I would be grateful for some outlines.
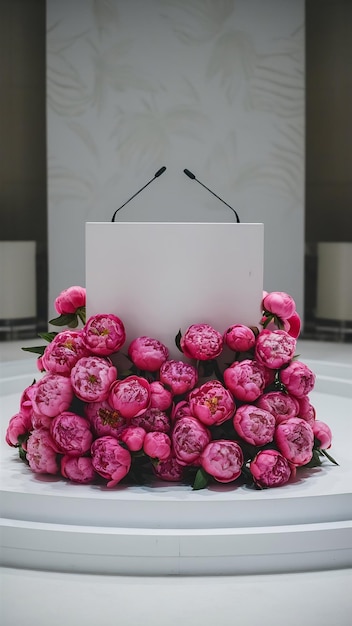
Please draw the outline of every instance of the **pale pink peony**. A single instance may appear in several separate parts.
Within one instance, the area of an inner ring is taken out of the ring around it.
[[[17,447],[19,444],[18,438],[23,438],[29,434],[33,427],[31,417],[20,412],[12,417],[9,421],[8,427],[7,427],[5,439],[7,444],[12,447]]]
[[[111,407],[107,400],[99,402],[85,403],[84,410],[85,415],[90,422],[93,432],[97,438],[107,435],[113,436],[117,438],[127,426],[128,424],[127,420],[120,415],[118,411]]]
[[[59,465],[57,459],[57,447],[48,430],[44,429],[37,429],[32,431],[32,432],[28,439],[26,448],[27,452],[27,460],[32,471],[36,473],[47,474],[51,474],[55,475],[59,473]]]
[[[82,335],[82,331],[71,331],[67,330],[57,334],[51,342],[47,345],[42,358],[42,367],[48,372],[52,374],[58,374],[66,376],[70,376],[71,371],[73,367],[81,357],[88,356],[89,353],[83,341]]]
[[[122,320],[115,315],[111,314],[97,314],[89,318],[82,330],[83,341],[90,352],[96,355],[103,356],[107,356],[121,349],[126,339],[125,329]]]
[[[223,347],[223,338],[221,334],[207,323],[191,325],[182,336],[180,342],[181,348],[186,357],[202,361],[216,358],[221,354]]]
[[[182,395],[192,390],[198,382],[198,373],[195,367],[182,361],[170,360],[164,362],[160,369],[160,381],[171,388],[172,393],[175,395]]]
[[[140,415],[135,417],[130,420],[131,425],[143,427],[147,433],[153,431],[168,433],[171,428],[171,422],[170,418],[167,413],[156,408],[150,408]]]
[[[114,382],[111,387],[109,397],[109,402],[112,407],[117,410],[122,417],[129,419],[140,415],[146,411],[150,404],[150,386],[147,380],[141,377],[135,376],[129,376],[123,380],[119,380]]]
[[[240,324],[235,324],[228,328],[224,335],[224,341],[227,346],[232,350],[236,352],[245,352],[250,350],[255,346],[256,337],[252,329],[247,326]]]
[[[152,372],[159,370],[162,364],[168,359],[169,353],[167,347],[158,340],[145,336],[141,336],[132,341],[128,349],[128,355],[135,366],[141,370]]]
[[[262,304],[264,310],[275,315],[280,318],[286,319],[291,317],[295,313],[296,307],[295,302],[291,296],[284,292],[270,292],[264,296]]]
[[[71,314],[75,313],[77,309],[85,306],[86,302],[86,289],[82,287],[78,286],[72,286],[67,289],[63,290],[55,300],[55,307],[56,311],[60,314]]]
[[[171,451],[171,441],[168,435],[164,433],[160,432],[150,432],[145,435],[143,445],[143,449],[145,454],[154,459],[165,460],[169,458]]]
[[[307,365],[299,361],[294,361],[280,372],[280,379],[289,393],[298,398],[308,395],[314,387],[316,375],[311,371]]]
[[[93,482],[96,477],[96,473],[93,466],[91,458],[86,456],[74,457],[66,455],[61,458],[61,475],[73,482],[81,484],[88,484]]]
[[[271,442],[274,438],[275,426],[275,417],[269,412],[250,404],[245,404],[238,408],[233,420],[234,427],[239,436],[245,441],[255,446],[263,446]]]
[[[57,374],[48,374],[36,383],[34,392],[32,398],[33,411],[40,416],[50,417],[54,417],[67,410],[72,402],[73,396],[73,390],[70,379],[65,376]]]
[[[242,467],[244,460],[242,450],[238,443],[230,440],[218,440],[209,443],[203,451],[200,457],[200,463],[204,470],[220,483],[227,483],[236,480],[241,474]]]
[[[299,404],[297,399],[290,395],[280,391],[271,391],[260,396],[256,402],[256,406],[270,412],[275,418],[277,424],[289,418],[297,416],[299,411]]]
[[[277,369],[290,362],[294,355],[296,347],[296,340],[283,330],[262,330],[256,339],[255,355],[258,362],[271,369]]]
[[[316,420],[313,425],[313,430],[314,436],[319,442],[319,449],[328,449],[331,447],[332,439],[332,434],[331,430],[327,424],[321,421]]]
[[[72,369],[70,379],[75,393],[78,398],[86,402],[97,402],[105,400],[108,398],[111,385],[117,379],[117,370],[108,359],[102,357],[92,356],[81,358]]]
[[[295,399],[298,401],[299,408],[297,416],[303,419],[309,423],[313,427],[316,417],[316,411],[313,405],[311,404],[308,396],[305,395]]]
[[[179,464],[176,458],[171,454],[167,459],[159,462],[155,464],[153,462],[153,470],[157,478],[166,481],[173,482],[177,482],[182,481],[183,477],[184,477],[185,467]]]
[[[277,426],[275,433],[275,442],[282,455],[290,462],[297,466],[301,466],[306,464],[311,460],[314,441],[314,435],[313,430],[307,422],[299,418],[290,418]]]
[[[231,394],[219,381],[211,380],[190,392],[188,400],[191,412],[193,416],[198,418],[201,422],[208,426],[221,424],[232,417],[235,411],[235,403]]]
[[[206,446],[210,442],[211,438],[209,430],[197,419],[193,417],[182,417],[176,421],[172,435],[172,441],[174,453],[177,460],[180,465],[199,465],[199,457]]]
[[[225,385],[237,399],[246,402],[251,402],[257,399],[262,394],[266,384],[267,377],[265,369],[262,365],[253,360],[245,359],[245,360],[233,363],[231,366],[224,370],[224,381]]]
[[[262,488],[278,487],[287,483],[295,474],[295,467],[291,465],[285,457],[276,450],[266,449],[258,452],[256,456],[251,462],[249,468],[255,483]]]
[[[144,440],[146,435],[146,431],[142,427],[134,426],[130,426],[126,428],[121,434],[119,440],[126,444],[127,448],[131,451],[134,452],[140,451],[143,447]]]
[[[172,403],[172,393],[167,389],[165,387],[161,382],[157,381],[150,382],[151,402],[151,408],[157,408],[164,411],[170,407]]]
[[[93,436],[90,428],[90,424],[88,420],[72,412],[66,411],[53,419],[50,430],[51,435],[56,444],[58,450],[63,454],[71,456],[80,456],[86,453],[90,448],[93,440]]]
[[[120,445],[114,437],[105,436],[95,440],[91,446],[92,462],[93,466],[96,472],[104,478],[108,480],[107,487],[114,487],[128,474],[131,464],[131,457],[130,452]]]

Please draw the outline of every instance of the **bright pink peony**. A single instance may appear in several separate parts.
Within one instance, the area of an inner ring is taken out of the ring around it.
[[[313,430],[314,436],[319,442],[319,449],[328,449],[331,447],[332,439],[332,434],[331,430],[327,424],[321,421],[316,420],[313,425]]]
[[[288,482],[291,477],[295,475],[295,469],[282,454],[276,450],[267,449],[259,451],[250,464],[249,468],[255,483],[262,488],[278,487]]]
[[[224,335],[224,341],[227,346],[232,350],[236,352],[245,352],[250,350],[254,347],[255,343],[256,337],[252,329],[247,326],[240,324],[235,324],[228,328]]]
[[[81,357],[88,356],[89,353],[83,341],[82,335],[82,331],[62,331],[56,335],[52,341],[46,347],[42,359],[42,367],[48,372],[52,374],[58,374],[66,376],[70,376],[71,371],[73,367]]]
[[[250,359],[246,359],[239,362],[235,362],[228,368],[224,372],[224,382],[226,386],[237,399],[246,402],[251,402],[257,399],[262,393],[266,384],[266,373],[264,367],[255,361]]]
[[[164,460],[168,459],[171,453],[171,441],[168,435],[164,433],[160,432],[150,432],[145,435],[143,445],[143,449],[146,455],[152,458],[157,459]]]
[[[309,397],[304,395],[298,398],[296,398],[299,406],[299,408],[297,416],[303,419],[309,423],[313,427],[316,417],[316,411],[314,407],[310,402]]]
[[[174,482],[178,482],[183,480],[185,470],[184,466],[180,465],[175,457],[171,455],[166,460],[153,464],[153,470],[157,478],[165,481]]]
[[[111,385],[116,380],[117,374],[117,370],[108,359],[102,357],[92,356],[81,358],[72,369],[70,379],[75,393],[78,398],[86,402],[97,402],[105,400],[108,398]]]
[[[107,435],[113,436],[117,438],[128,425],[128,421],[124,418],[106,401],[87,403],[84,408],[84,412],[91,425],[92,430],[96,437],[101,437]]]
[[[299,418],[290,418],[277,426],[275,433],[275,441],[278,448],[282,455],[290,462],[297,466],[301,466],[306,464],[311,460],[314,441],[314,435],[311,426],[305,421]]]
[[[241,448],[236,442],[228,440],[218,440],[209,443],[203,451],[200,457],[200,462],[204,470],[219,482],[226,483],[236,480],[241,474],[242,467],[244,460]]]
[[[181,417],[192,416],[192,414],[190,408],[189,402],[183,400],[179,402],[175,405],[174,403],[171,413],[171,419],[172,423],[181,418]]]
[[[86,289],[82,287],[78,286],[72,286],[67,289],[62,291],[56,299],[55,302],[55,307],[56,311],[60,314],[70,314],[75,313],[77,309],[85,306],[86,302]]]
[[[104,478],[108,480],[107,487],[114,487],[128,474],[131,464],[131,457],[130,452],[120,445],[114,437],[105,436],[95,440],[92,445],[91,449],[93,466],[96,472]]]
[[[285,386],[288,392],[294,396],[299,398],[308,395],[314,387],[316,375],[311,371],[307,365],[299,361],[294,361],[280,372],[280,380]]]
[[[73,396],[73,389],[69,378],[68,377],[56,374],[48,374],[36,383],[34,392],[32,398],[33,411],[40,416],[50,417],[54,417],[67,410],[72,402]]]
[[[29,386],[22,392],[20,400],[20,412],[22,415],[30,418],[33,413],[33,408],[32,401],[36,388],[37,383],[33,383],[33,384]]]
[[[19,412],[12,417],[9,422],[6,433],[6,442],[9,446],[13,447],[17,447],[19,444],[18,438],[21,437],[21,438],[29,434],[33,427],[31,418],[29,416]]]
[[[91,458],[86,456],[74,457],[66,455],[61,458],[61,474],[66,478],[73,482],[81,484],[88,484],[93,482],[96,477],[96,475]]]
[[[128,355],[135,366],[141,370],[152,372],[159,370],[161,366],[167,359],[169,355],[169,352],[166,346],[157,340],[146,336],[141,336],[132,341],[128,349]]]
[[[182,361],[170,360],[164,362],[160,369],[160,381],[171,388],[172,393],[175,395],[182,395],[193,389],[197,383],[198,379],[198,373],[195,367]]]
[[[264,310],[275,315],[280,318],[286,319],[291,317],[295,313],[296,307],[294,300],[291,296],[284,292],[270,292],[264,296],[262,304]]]
[[[36,473],[47,474],[51,474],[55,475],[59,473],[59,465],[57,459],[57,447],[48,430],[44,429],[37,429],[32,431],[27,442],[27,460],[32,471]]]
[[[66,411],[53,419],[50,430],[51,435],[59,451],[63,454],[71,456],[80,456],[84,454],[89,450],[93,440],[93,436],[90,428],[90,424],[88,420],[74,413]]]
[[[125,443],[128,449],[133,452],[140,451],[143,447],[144,440],[146,435],[146,431],[142,427],[134,426],[130,426],[124,429],[119,438],[123,443]]]
[[[272,441],[274,437],[275,427],[275,417],[269,412],[250,404],[245,404],[238,408],[233,420],[234,427],[239,436],[247,442],[255,446],[263,446]]]
[[[210,442],[211,438],[209,430],[198,420],[193,417],[182,417],[176,421],[172,435],[172,441],[174,453],[177,460],[180,465],[199,465],[199,457],[206,446]]]
[[[119,380],[114,382],[111,387],[109,397],[109,402],[114,409],[116,409],[121,416],[128,419],[138,416],[145,412],[148,408],[150,404],[150,386],[147,380],[141,377],[135,376],[129,376],[123,380]]]
[[[33,429],[45,429],[50,430],[51,425],[53,417],[44,416],[46,415],[37,414],[33,412],[32,417],[32,423]]]
[[[290,335],[295,338],[299,336],[301,328],[301,320],[299,315],[296,311],[291,317],[286,320],[284,320],[284,330]]]
[[[164,411],[170,407],[172,403],[172,393],[167,389],[166,389],[164,385],[158,381],[154,381],[150,383],[151,401],[151,408],[157,408]]]
[[[96,355],[103,356],[107,356],[121,349],[126,339],[126,335],[124,326],[120,318],[112,314],[97,314],[89,318],[82,330],[83,341],[90,352]]]
[[[208,324],[195,324],[190,326],[182,336],[180,342],[181,348],[186,357],[202,361],[216,358],[221,354],[223,347],[223,339],[222,334]]]
[[[211,380],[190,392],[188,400],[189,400],[190,409],[193,416],[198,418],[201,422],[208,426],[221,424],[232,417],[236,407],[232,395],[219,381]]]
[[[296,347],[296,340],[283,330],[262,330],[259,334],[256,340],[255,354],[258,362],[271,369],[277,369],[290,362],[294,355]]]
[[[299,404],[297,399],[290,395],[280,391],[272,391],[261,395],[256,402],[256,406],[270,412],[275,418],[277,424],[289,418],[297,416],[299,411]]]
[[[135,426],[139,426],[143,428],[147,432],[155,431],[160,432],[168,433],[171,429],[171,422],[170,418],[167,413],[156,408],[150,408],[140,415],[135,417],[130,420],[131,425]]]

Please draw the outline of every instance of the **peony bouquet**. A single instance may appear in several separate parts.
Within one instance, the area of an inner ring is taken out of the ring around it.
[[[41,333],[47,345],[25,349],[38,354],[38,368],[43,375],[22,392],[18,413],[11,418],[7,429],[6,440],[9,445],[18,448],[20,457],[36,473],[58,475],[77,483],[98,482],[112,488],[122,481],[138,484],[156,479],[189,484],[195,489],[205,488],[209,482],[245,484],[258,488],[279,487],[294,478],[298,469],[321,465],[323,456],[337,464],[328,453],[332,437],[329,426],[318,420],[309,398],[315,382],[315,374],[295,356],[296,341],[300,331],[300,321],[293,298],[282,292],[263,293],[262,316],[257,328],[235,323],[223,332],[206,323],[196,323],[176,335],[175,342],[180,351],[180,360],[170,359],[168,348],[155,337],[138,336],[125,348],[126,335],[123,321],[114,314],[98,314],[85,321],[85,288],[72,286],[59,295],[55,302],[58,317],[50,321],[52,325],[68,327],[60,332]]]

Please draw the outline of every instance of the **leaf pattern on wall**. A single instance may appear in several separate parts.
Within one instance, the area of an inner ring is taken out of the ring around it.
[[[171,24],[175,35],[183,42],[187,44],[205,42],[219,33],[234,10],[235,0],[160,0],[161,14],[165,16]]]

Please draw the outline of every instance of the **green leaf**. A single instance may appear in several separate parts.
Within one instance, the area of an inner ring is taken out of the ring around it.
[[[51,320],[49,320],[49,324],[57,326],[66,326],[76,319],[76,315],[74,313],[72,314],[62,314],[58,317]]]
[[[197,490],[204,489],[208,484],[210,476],[209,475],[203,468],[200,468],[197,472],[195,478],[192,488],[194,489],[192,490]]]
[[[86,307],[81,307],[77,309],[76,312],[77,315],[84,325],[86,322]]]
[[[36,347],[22,347],[21,349],[28,352],[38,354],[41,356],[44,354],[45,348],[47,346],[38,346]]]
[[[330,462],[338,466],[340,465],[336,462],[336,461],[326,450],[320,449],[320,453],[326,457]]]
[[[175,343],[180,352],[183,353],[181,346],[181,338],[182,336],[181,329],[180,329],[175,337]]]
[[[46,332],[42,333],[39,333],[39,336],[43,339],[49,343],[53,340],[58,333],[54,332]]]
[[[27,454],[23,447],[20,445],[18,449],[19,451],[19,458],[23,461],[27,463],[28,463],[27,458]]]
[[[73,320],[67,324],[69,328],[76,328],[78,326],[79,322],[78,318],[76,315]]]
[[[317,467],[322,465],[322,460],[321,462],[320,457],[319,450],[315,449],[313,449],[313,454],[311,460],[306,464],[302,467],[308,468],[312,468]]]

